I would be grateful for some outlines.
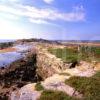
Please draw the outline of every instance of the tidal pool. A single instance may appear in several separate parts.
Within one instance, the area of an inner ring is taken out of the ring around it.
[[[10,64],[15,61],[24,57],[28,49],[29,50],[31,47],[31,45],[17,45],[12,48],[16,48],[16,51],[11,51],[13,52],[8,51],[10,52],[0,53],[0,67],[4,67]]]

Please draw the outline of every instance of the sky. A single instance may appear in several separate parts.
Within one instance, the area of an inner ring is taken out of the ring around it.
[[[0,0],[0,39],[14,39],[33,38],[41,38],[45,39],[62,40],[100,40],[100,0]]]

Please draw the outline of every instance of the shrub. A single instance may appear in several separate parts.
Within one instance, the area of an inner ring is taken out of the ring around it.
[[[68,73],[61,73],[58,75],[70,76],[70,74]]]
[[[0,43],[0,49],[2,49],[13,46],[13,42],[7,42],[3,43]]]
[[[38,91],[44,90],[44,88],[39,81],[35,86],[35,89]]]

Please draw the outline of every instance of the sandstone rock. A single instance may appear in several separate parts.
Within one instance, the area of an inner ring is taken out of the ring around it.
[[[100,63],[96,63],[98,64],[95,64],[94,69],[96,71],[100,71]]]

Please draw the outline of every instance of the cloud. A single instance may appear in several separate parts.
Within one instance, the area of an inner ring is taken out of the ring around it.
[[[45,3],[50,4],[55,0],[43,0]]]
[[[33,23],[40,24],[51,24],[49,22],[44,20],[38,19],[34,19],[30,18],[29,21]]]
[[[29,20],[31,23],[42,24],[51,25],[56,27],[61,28],[61,26],[57,24],[49,22],[45,20],[38,19],[34,19],[30,18]]]
[[[37,8],[33,6],[25,5],[17,5],[17,4],[13,6],[12,7],[7,5],[0,5],[0,12],[3,13],[9,13],[11,16],[11,14],[16,16],[23,17],[27,18],[30,22],[33,22],[38,24],[42,23],[40,24],[47,24],[51,21],[59,21],[59,20],[67,22],[71,22],[84,21],[85,19],[85,12],[83,6],[77,6],[72,9],[72,11],[68,12],[64,13],[66,12],[60,12],[59,10],[47,8],[43,9]]]

